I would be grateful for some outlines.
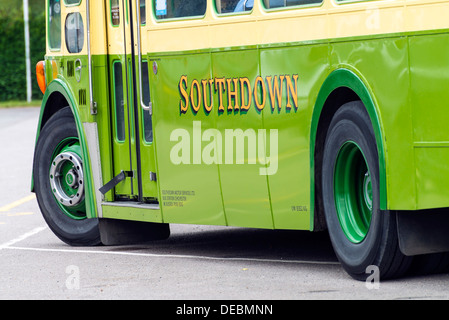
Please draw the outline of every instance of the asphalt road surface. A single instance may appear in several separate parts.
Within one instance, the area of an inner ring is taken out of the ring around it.
[[[377,283],[355,281],[346,274],[336,259],[326,233],[262,230],[235,228],[180,225],[171,225],[171,236],[168,240],[133,246],[111,247],[70,247],[61,242],[47,227],[41,215],[34,195],[30,192],[31,172],[36,130],[39,113],[39,108],[0,109],[0,299],[172,299],[189,300],[204,299],[221,300],[262,299],[266,300],[327,299],[449,299],[449,274],[409,277],[398,280]]]

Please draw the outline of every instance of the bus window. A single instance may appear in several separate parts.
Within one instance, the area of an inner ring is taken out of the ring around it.
[[[254,4],[254,0],[240,0],[236,6],[234,10],[234,12],[249,11],[251,11],[253,8]]]
[[[178,18],[185,17],[202,16],[205,14],[207,5],[207,0],[192,0],[188,1],[182,0],[153,0],[153,4],[155,9],[157,19],[161,19]]]
[[[50,49],[60,50],[61,45],[61,7],[60,0],[49,0],[48,11],[48,41]]]
[[[141,25],[145,25],[146,23],[146,5],[145,0],[140,0],[140,19]]]
[[[142,61],[142,80],[143,84],[142,87],[142,91],[143,101],[145,105],[149,105],[150,103],[149,77],[148,70],[148,61]],[[152,118],[150,112],[143,111],[144,125],[144,136],[145,142],[149,143],[153,142]]]
[[[70,54],[71,53],[77,53],[81,52],[83,47],[84,41],[84,30],[83,21],[80,13],[71,13],[67,15],[65,26],[65,36],[66,46]]]
[[[113,26],[118,26],[120,23],[120,13],[119,0],[111,0],[111,21]]]
[[[65,4],[68,5],[79,5],[81,1],[82,0],[64,0]]]
[[[296,6],[311,4],[315,4],[322,3],[322,0],[264,0],[263,2],[266,9],[272,9],[285,7]]]
[[[124,105],[123,86],[122,67],[122,63],[118,61],[113,63],[114,73],[113,71],[114,77],[113,75],[114,81],[114,90],[115,94],[114,96],[114,100],[116,115],[116,126],[117,130],[116,137],[118,141],[125,141],[125,118]]]
[[[254,0],[215,0],[215,6],[218,13],[222,14],[227,13],[238,12],[251,11],[253,8],[254,4]]]

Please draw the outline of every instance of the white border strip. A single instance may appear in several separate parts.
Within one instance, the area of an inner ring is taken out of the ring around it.
[[[0,245],[0,250],[9,248],[13,245],[30,237],[48,228],[46,227],[38,227],[18,237]]]
[[[270,259],[235,257],[219,257],[205,256],[187,255],[165,254],[160,254],[114,251],[87,250],[71,249],[57,249],[43,248],[21,247],[17,247],[13,245],[30,237],[42,231],[47,229],[47,227],[37,227],[32,230],[14,239],[0,245],[0,250],[5,249],[30,251],[43,252],[73,253],[92,254],[114,255],[159,258],[186,259],[206,260],[213,261],[232,261],[255,262],[267,263],[265,262],[277,263],[304,264],[315,265],[340,265],[340,262],[326,261],[315,261],[293,260]]]
[[[102,179],[101,166],[101,160],[99,143],[97,122],[93,123],[83,123],[85,133],[85,137],[87,141],[87,146],[89,154],[92,176],[92,184],[94,189],[95,197],[95,203],[97,211],[97,217],[103,218],[101,202],[104,201],[104,197],[99,190],[103,185]],[[84,170],[89,170],[89,167],[84,167]]]
[[[324,261],[315,261],[293,260],[264,259],[252,258],[241,258],[237,257],[233,258],[204,256],[186,255],[156,254],[146,253],[127,252],[109,251],[90,250],[68,249],[56,249],[40,248],[18,247],[8,245],[4,247],[4,249],[36,251],[43,252],[73,253],[96,254],[130,256],[160,258],[192,259],[215,261],[233,261],[256,262],[286,263],[297,264],[322,265],[340,265],[340,262]],[[13,243],[19,242],[17,240]]]

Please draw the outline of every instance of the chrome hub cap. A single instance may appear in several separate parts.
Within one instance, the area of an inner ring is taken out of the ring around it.
[[[76,206],[82,202],[84,198],[84,178],[81,158],[75,153],[70,151],[66,151],[59,154],[55,157],[51,166],[49,175],[51,188],[56,199],[63,205],[67,207],[71,207]]]

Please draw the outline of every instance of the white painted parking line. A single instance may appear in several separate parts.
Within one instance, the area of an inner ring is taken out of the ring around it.
[[[0,250],[3,249],[8,248],[13,245],[30,237],[48,228],[46,227],[37,227],[32,230],[18,237],[0,245]]]
[[[135,252],[112,251],[90,250],[68,249],[33,248],[31,247],[20,247],[8,245],[3,249],[19,250],[23,250],[43,252],[71,253],[86,254],[99,254],[108,255],[131,256],[143,257],[162,258],[191,259],[204,260],[227,261],[256,262],[260,262],[264,263],[268,262],[273,263],[306,264],[319,265],[340,265],[340,262],[326,261],[318,261],[296,260],[270,259],[237,257],[214,257],[210,256],[188,255],[164,254],[141,253]]]
[[[107,255],[130,256],[160,258],[191,259],[204,260],[227,261],[256,262],[267,263],[267,262],[276,263],[302,264],[323,265],[339,265],[339,262],[329,261],[319,261],[297,260],[272,259],[256,258],[234,257],[219,257],[195,255],[160,254],[136,252],[113,251],[107,250],[104,251],[100,250],[96,250],[64,249],[38,248],[14,246],[16,244],[48,228],[46,227],[37,227],[32,230],[18,237],[0,245],[0,250],[4,249],[15,250],[20,250],[42,252],[70,253],[75,254],[98,254]]]

